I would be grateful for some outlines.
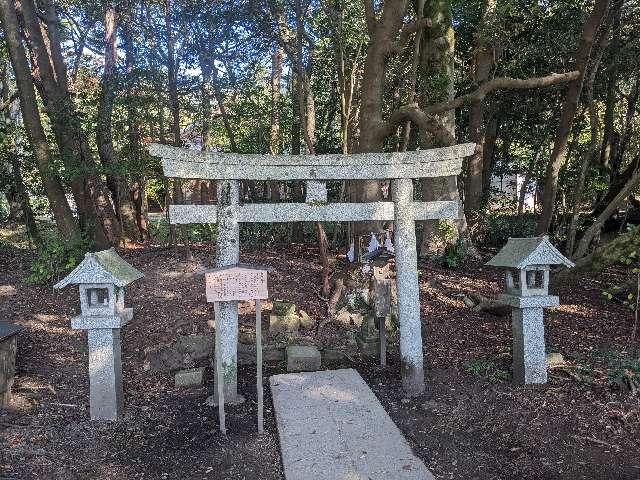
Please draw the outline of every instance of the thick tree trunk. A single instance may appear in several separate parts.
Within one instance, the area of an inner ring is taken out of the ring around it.
[[[30,69],[20,33],[14,0],[0,0],[0,13],[6,41],[19,93],[20,104],[26,133],[33,150],[34,155],[46,195],[49,200],[57,228],[64,237],[71,238],[79,236],[80,231],[65,196],[64,190],[59,179],[52,171],[50,151],[37,106],[37,101]]]
[[[552,222],[558,186],[558,180],[560,169],[565,160],[568,141],[580,96],[594,39],[608,9],[609,0],[596,0],[594,7],[584,26],[576,51],[575,69],[580,72],[579,77],[569,83],[563,104],[560,121],[555,138],[554,145],[547,167],[543,201],[543,207],[537,230],[540,235],[548,232]]]
[[[47,17],[47,28],[46,32],[49,42],[49,48],[44,40],[42,27],[33,0],[21,0],[20,5],[28,42],[34,60],[44,102],[61,155],[67,169],[73,172],[81,172],[70,182],[84,228],[90,232],[97,248],[106,248],[119,242],[121,229],[110,199],[96,170],[94,159],[81,126],[79,117],[68,91],[66,82],[67,76],[64,61],[58,53],[60,46],[51,43],[60,38],[58,27],[59,21],[52,4],[48,1],[46,6],[50,11]]]
[[[452,19],[451,1],[440,1],[438,2],[428,2],[425,8],[424,16],[431,19],[432,27],[426,28],[422,40],[420,66],[420,75],[422,82],[418,94],[422,104],[450,101],[455,97],[454,82],[454,63],[455,41]],[[460,200],[456,176],[443,178],[425,178],[421,180],[423,201],[443,200]],[[423,226],[423,235],[420,247],[420,255],[438,254],[442,253],[446,245],[446,241],[440,231],[440,221],[424,221]],[[431,148],[451,145],[455,140],[455,110],[450,110],[437,116],[442,129],[448,133],[449,141],[443,144],[442,139],[431,138],[425,143],[426,137],[422,136],[422,148]]]
[[[117,67],[117,16],[114,3],[110,2],[105,7],[104,19],[105,33],[104,68],[101,86],[101,96],[98,111],[98,123],[96,133],[99,157],[103,166],[107,172],[107,186],[111,192],[115,210],[121,223],[125,236],[132,240],[136,240],[140,237],[136,221],[136,210],[131,197],[125,174],[121,170],[118,157],[114,147],[111,123],[118,82]]]
[[[361,104],[359,121],[360,131],[360,136],[357,148],[358,153],[383,152],[386,133],[381,132],[381,128],[384,123],[383,112],[383,107],[385,84],[387,77],[388,58],[392,53],[392,43],[396,38],[402,26],[407,7],[406,2],[399,0],[386,0],[379,19],[375,16],[373,2],[365,1],[365,7],[368,11],[367,20],[370,39],[365,58],[360,90],[361,96]],[[381,184],[379,180],[350,181],[350,196],[352,202],[374,202],[382,199]],[[356,258],[360,257],[358,238],[369,233],[383,233],[383,224],[379,222],[359,222],[352,225],[352,233],[355,238]]]

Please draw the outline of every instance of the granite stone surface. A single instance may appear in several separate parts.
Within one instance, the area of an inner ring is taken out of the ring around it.
[[[544,333],[543,308],[518,308],[512,310],[513,357],[513,379],[515,383],[524,384],[543,384],[547,382],[547,370]]]
[[[424,365],[422,345],[418,274],[417,265],[417,251],[415,227],[415,220],[410,214],[410,210],[404,207],[413,201],[413,184],[411,179],[396,179],[391,182],[392,193],[395,203],[395,222],[394,226],[395,240],[395,262],[397,278],[397,295],[398,313],[400,320],[400,352],[402,364],[401,368],[403,387],[409,395],[421,394],[425,390],[424,377]]]
[[[542,237],[520,238],[509,238],[507,244],[486,264],[491,266],[523,269],[528,266],[535,265],[563,265],[570,268],[575,264],[565,257],[552,245],[547,236]]]
[[[109,420],[114,421],[121,420],[123,413],[123,397],[120,329],[90,329],[88,334],[90,396],[90,414],[92,420]]]
[[[317,203],[313,204],[293,203],[279,203],[273,204],[263,203],[238,205],[238,221],[242,223],[274,223],[308,221],[312,222],[338,221],[393,220],[395,214],[393,202],[374,202],[370,203]],[[405,206],[408,215],[415,220],[451,219],[459,219],[460,205],[458,201],[433,201],[431,202],[413,202]],[[218,209],[217,205],[170,205],[170,223],[175,224],[184,224],[217,223]]]
[[[432,475],[421,460],[416,457],[405,439],[368,386],[354,369],[338,370],[278,375],[270,377],[270,383],[286,480],[433,480]]]
[[[459,174],[462,168],[462,159],[474,153],[475,144],[468,143],[449,147],[405,152],[383,153],[367,153],[346,155],[338,154],[312,156],[308,155],[262,155],[204,152],[157,144],[153,144],[148,147],[149,154],[161,157],[165,176],[169,177],[211,179],[221,180],[232,179],[263,180],[322,180],[443,177]]]
[[[290,345],[286,348],[287,370],[288,372],[292,372],[315,371],[320,369],[321,365],[321,355],[317,347],[311,346]]]

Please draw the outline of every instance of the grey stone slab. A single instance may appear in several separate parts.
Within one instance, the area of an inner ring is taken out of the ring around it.
[[[76,316],[71,319],[71,327],[74,329],[82,329],[86,330],[93,329],[116,328],[120,328],[126,325],[133,317],[133,310],[130,308],[126,308],[122,312],[110,315],[100,316],[94,316],[82,315]]]
[[[286,348],[287,366],[287,371],[291,372],[314,371],[320,369],[321,363],[321,355],[317,347],[311,346],[291,345]]]
[[[395,220],[394,202],[374,202],[372,203],[339,203],[317,204],[295,203],[261,204],[245,204],[237,207],[238,221],[248,223],[314,221],[338,221]],[[411,202],[404,207],[408,218],[415,220],[458,219],[460,215],[460,204],[456,201],[433,201],[431,202]],[[170,205],[170,223],[175,224],[186,224],[217,223],[218,209],[216,205]]]
[[[441,148],[406,152],[382,153],[370,153],[346,155],[337,154],[312,156],[308,155],[293,156],[285,155],[258,155],[204,152],[157,144],[153,144],[148,147],[150,153],[161,158],[165,175],[169,177],[210,179],[285,180],[317,180],[403,178],[444,177],[457,175],[461,172],[463,158],[472,154],[475,148],[475,144],[464,144]]]
[[[405,439],[368,386],[354,369],[338,370],[290,374],[271,376],[270,381],[286,480],[430,480],[434,478],[423,462],[414,455]]]
[[[174,377],[175,385],[177,387],[198,387],[203,385],[204,379],[204,374],[205,370],[204,367],[182,370],[176,373]]]

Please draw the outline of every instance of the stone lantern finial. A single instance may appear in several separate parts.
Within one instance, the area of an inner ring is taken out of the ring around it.
[[[120,329],[133,318],[133,310],[124,306],[124,287],[144,275],[131,266],[118,255],[114,249],[86,254],[84,260],[66,277],[53,287],[59,290],[71,284],[79,285],[81,314],[71,319],[71,327],[88,331],[90,391],[90,413],[92,419],[117,420],[121,418],[123,401]]]
[[[534,383],[546,383],[547,375],[544,335],[543,307],[559,305],[559,297],[549,295],[549,272],[552,265],[563,265],[568,268],[574,267],[573,262],[566,258],[552,245],[547,236],[528,238],[509,238],[507,244],[486,265],[505,268],[505,294],[500,295],[499,300],[512,307],[513,357],[513,373],[514,381],[527,384]]]

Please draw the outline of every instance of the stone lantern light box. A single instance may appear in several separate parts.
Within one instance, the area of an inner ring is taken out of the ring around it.
[[[134,310],[125,307],[124,288],[135,280],[142,278],[143,274],[130,265],[118,255],[114,249],[110,249],[94,253],[87,253],[81,263],[66,277],[54,286],[57,290],[73,284],[79,286],[81,313],[70,320],[73,329],[87,330],[89,357],[90,406],[91,420],[118,420],[122,417],[123,398],[120,329],[132,319]]]
[[[486,265],[506,268],[505,277],[505,292],[509,295],[526,297],[533,296],[545,296],[549,295],[550,265],[563,265],[570,268],[575,265],[560,253],[551,243],[547,236],[528,238],[509,238],[507,243],[494,258],[489,261]]]

